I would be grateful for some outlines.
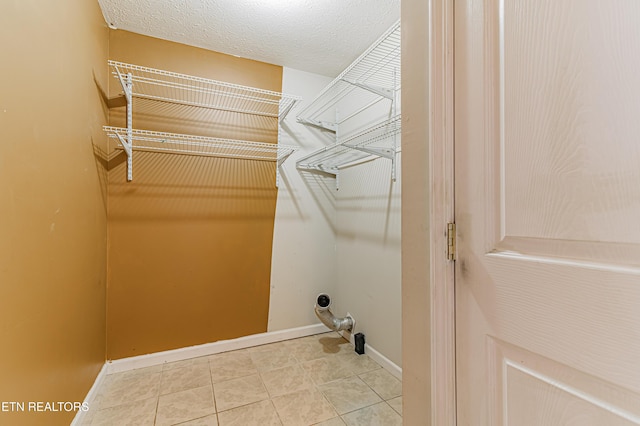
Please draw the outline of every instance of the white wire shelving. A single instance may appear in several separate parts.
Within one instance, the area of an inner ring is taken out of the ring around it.
[[[120,81],[127,104],[126,128],[105,126],[104,129],[108,136],[118,141],[118,147],[127,153],[127,180],[132,181],[133,151],[140,150],[164,153],[209,156],[277,162],[276,173],[276,186],[279,181],[279,167],[298,147],[252,141],[247,141],[133,129],[133,98],[138,98],[187,106],[260,116],[277,118],[281,122],[301,98],[277,92],[136,65],[108,60],[113,76]]]
[[[273,161],[282,162],[298,148],[294,146],[209,137],[134,129],[132,132],[133,150],[158,152],[163,153],[192,155],[242,159],[262,161]],[[127,128],[104,126],[109,137],[118,140],[127,136]],[[124,149],[121,143],[115,148]]]
[[[401,66],[400,25],[399,20],[325,88],[320,93],[309,105],[299,111],[296,118],[298,122],[321,130],[335,134],[335,144],[320,149],[297,160],[296,165],[297,169],[326,172],[333,175],[338,179],[340,169],[348,165],[357,164],[370,158],[380,157],[390,159],[392,163],[391,179],[396,181],[397,155],[400,151],[401,116],[399,112]],[[352,127],[351,123],[371,113],[376,110],[380,119],[356,134],[343,136],[344,128]]]
[[[134,97],[185,105],[226,111],[271,117],[277,117],[282,121],[293,107],[301,98],[296,96],[209,79],[136,65],[109,60],[108,62],[114,77],[122,81],[129,75],[132,85],[132,93]]]
[[[374,104],[386,100],[392,103],[396,103],[400,87],[400,60],[401,56],[400,35],[400,22],[398,21],[364,52],[348,67],[330,83],[323,90],[314,100],[297,114],[298,122],[333,132],[340,123],[348,120]],[[335,118],[335,107],[340,105],[340,121]],[[340,102],[351,97],[358,97],[358,102]]]
[[[392,175],[395,176],[396,154],[401,151],[397,146],[397,139],[400,135],[401,127],[401,117],[397,116],[369,127],[362,131],[338,141],[334,144],[315,151],[310,154],[299,159],[296,163],[298,169],[318,171],[334,175],[337,179],[340,168],[350,165],[354,165],[371,158],[378,157],[386,158],[392,160]]]

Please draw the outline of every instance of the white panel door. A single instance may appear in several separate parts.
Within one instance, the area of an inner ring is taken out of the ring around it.
[[[551,425],[607,426],[640,424],[640,0],[460,0],[455,3],[455,204],[458,235],[458,258],[456,262],[456,333],[458,425],[546,426]]]

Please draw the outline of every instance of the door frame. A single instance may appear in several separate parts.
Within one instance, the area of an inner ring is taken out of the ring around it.
[[[454,186],[454,0],[431,0],[430,35],[431,89],[429,96],[429,106],[433,122],[430,128],[429,142],[430,148],[430,165],[432,186],[429,192],[431,211],[430,241],[432,245],[431,307],[432,311],[431,336],[432,382],[432,425],[456,425],[456,391],[455,306],[455,261],[448,259],[447,224],[455,223]]]
[[[402,191],[403,313],[403,417],[406,424],[427,424],[441,426],[456,426],[456,383],[454,262],[447,259],[447,224],[454,221],[454,123],[453,58],[454,0],[403,0],[401,7],[402,45],[402,137],[403,143],[402,176],[403,187]]]

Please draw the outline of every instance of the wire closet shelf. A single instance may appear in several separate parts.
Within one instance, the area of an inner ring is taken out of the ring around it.
[[[313,101],[297,113],[297,120],[302,123],[335,131],[335,126],[357,114],[375,103],[385,99],[395,102],[395,96],[400,90],[401,49],[400,42],[401,30],[399,20],[349,66],[320,92]],[[358,110],[348,108],[340,110],[340,122],[335,117],[335,108],[344,98],[356,96],[355,91],[368,93],[371,98],[371,103]]]
[[[337,77],[323,89],[315,99],[298,113],[297,122],[335,134],[335,144],[317,150],[306,156],[299,159],[295,164],[298,169],[324,172],[332,174],[337,178],[341,168],[352,165],[377,157],[391,159],[391,177],[394,182],[396,178],[397,155],[400,151],[399,145],[401,129],[401,114],[399,110],[401,69],[400,21],[399,20]],[[353,122],[364,119],[369,120],[372,114],[378,114],[372,124],[354,134],[343,134],[345,129],[353,128]]]
[[[401,129],[401,116],[396,116],[382,123],[378,123],[354,135],[338,141],[334,144],[320,149],[298,160],[296,164],[299,169],[314,170],[336,175],[340,168],[360,162],[372,157],[382,157],[394,160],[396,153],[400,151],[390,141],[399,136]]]
[[[132,129],[133,150],[177,154],[231,158],[264,161],[273,161],[282,162],[298,148],[293,146],[218,138],[134,129]],[[128,129],[124,128],[105,126],[104,129],[110,137],[119,141],[127,136]],[[120,142],[115,148],[119,149],[126,149]]]
[[[277,117],[282,121],[293,107],[301,98],[296,96],[209,79],[109,60],[108,62],[114,77],[122,80],[129,76],[132,84],[132,93],[134,97],[185,105],[226,111],[271,117]]]
[[[281,122],[301,98],[272,91],[151,68],[108,60],[113,76],[121,83],[127,107],[126,128],[105,126],[104,130],[110,138],[117,140],[118,144],[115,148],[124,150],[127,155],[127,180],[132,181],[133,151],[148,151],[162,153],[221,157],[239,159],[277,162],[276,171],[276,187],[279,182],[279,166],[299,147],[254,141],[236,140],[211,137],[133,129],[133,97],[180,105],[225,111],[229,112],[276,118]]]

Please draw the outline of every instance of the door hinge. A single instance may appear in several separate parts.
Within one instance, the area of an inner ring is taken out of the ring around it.
[[[447,223],[447,259],[451,261],[456,261],[456,223]]]

